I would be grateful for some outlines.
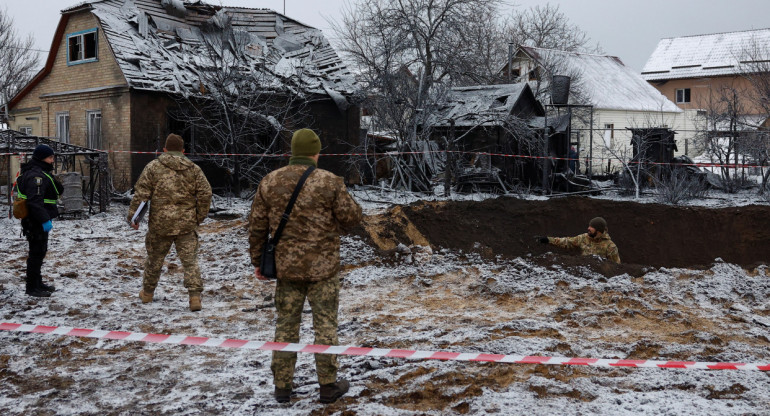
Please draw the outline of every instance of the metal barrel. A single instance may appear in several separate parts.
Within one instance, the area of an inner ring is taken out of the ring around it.
[[[70,172],[66,173],[62,173],[60,176],[64,189],[60,197],[63,204],[65,213],[81,212],[83,209],[82,178],[81,173],[75,172]]]

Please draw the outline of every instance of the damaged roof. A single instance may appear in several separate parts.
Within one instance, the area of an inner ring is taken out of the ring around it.
[[[520,46],[519,51],[524,53],[541,65],[547,67],[555,65],[566,74],[578,76],[577,82],[580,86],[580,104],[587,104],[592,105],[597,109],[637,111],[674,112],[682,112],[679,108],[646,81],[635,71],[628,67],[618,58],[613,56],[582,53],[524,46]],[[577,83],[573,78],[573,85]]]
[[[451,88],[443,104],[432,118],[431,126],[449,126],[449,120],[454,120],[456,126],[467,127],[500,125],[513,111],[522,98],[528,96],[532,103],[536,108],[535,112],[542,115],[542,108],[535,98],[530,87],[527,83],[487,85]]]
[[[201,85],[202,73],[216,68],[214,61],[210,58],[207,46],[213,46],[220,57],[226,54],[234,58],[242,72],[249,73],[264,69],[266,76],[259,87],[278,91],[287,88],[300,95],[317,94],[330,96],[343,111],[348,105],[348,98],[357,92],[354,78],[321,31],[298,22],[272,10],[213,6],[202,2],[183,2],[179,0],[94,0],[85,2],[61,11],[65,15],[88,10],[99,19],[102,28],[130,88],[186,95],[200,94],[207,86]],[[231,21],[231,31],[226,23]],[[224,32],[226,41],[221,41]]]
[[[745,31],[710,34],[661,39],[642,70],[642,77],[649,81],[716,76],[737,75],[749,72],[758,64],[770,60],[767,46],[770,42],[770,29],[758,29]]]

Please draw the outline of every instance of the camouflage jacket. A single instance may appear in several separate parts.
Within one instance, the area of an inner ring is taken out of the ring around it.
[[[135,193],[131,202],[127,218],[130,221],[142,201],[150,201],[149,222],[149,228],[151,232],[166,236],[186,234],[196,229],[199,224],[205,220],[209,210],[212,194],[210,185],[201,169],[180,152],[166,152],[148,164],[144,169],[134,187]]]
[[[559,247],[572,249],[579,248],[582,255],[597,255],[620,264],[619,254],[617,247],[612,241],[608,233],[604,233],[597,238],[592,238],[586,233],[573,237],[565,237],[561,238],[553,237],[548,237],[549,243]]]
[[[276,248],[276,263],[278,278],[283,280],[313,282],[321,281],[332,277],[340,271],[340,229],[352,227],[361,221],[362,209],[348,193],[341,178],[328,171],[316,169],[307,179],[298,197]],[[295,187],[308,165],[304,164],[292,164],[269,173],[262,180],[253,201],[249,218],[249,234],[250,254],[253,266],[259,267],[262,249],[269,233],[275,233]]]

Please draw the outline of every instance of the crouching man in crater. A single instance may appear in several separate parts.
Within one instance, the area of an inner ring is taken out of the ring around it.
[[[582,255],[597,255],[619,264],[620,260],[617,247],[612,241],[608,233],[607,222],[601,217],[596,217],[591,220],[586,233],[573,237],[555,237],[535,236],[536,240],[543,244],[552,244],[559,247],[571,249],[579,248]]]

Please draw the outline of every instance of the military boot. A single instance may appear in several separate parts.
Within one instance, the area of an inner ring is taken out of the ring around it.
[[[286,403],[290,401],[292,394],[292,389],[284,389],[276,387],[275,386],[274,396],[277,402],[280,403]]]
[[[349,383],[346,379],[341,379],[334,383],[325,384],[320,386],[320,402],[326,404],[332,403],[344,395],[349,389]]]
[[[200,311],[202,308],[201,303],[201,299],[200,294],[191,294],[190,297],[189,302],[190,306],[190,310],[194,312],[196,311]]]
[[[150,292],[146,292],[142,289],[139,293],[139,297],[144,304],[152,302],[153,300],[154,293]]]

